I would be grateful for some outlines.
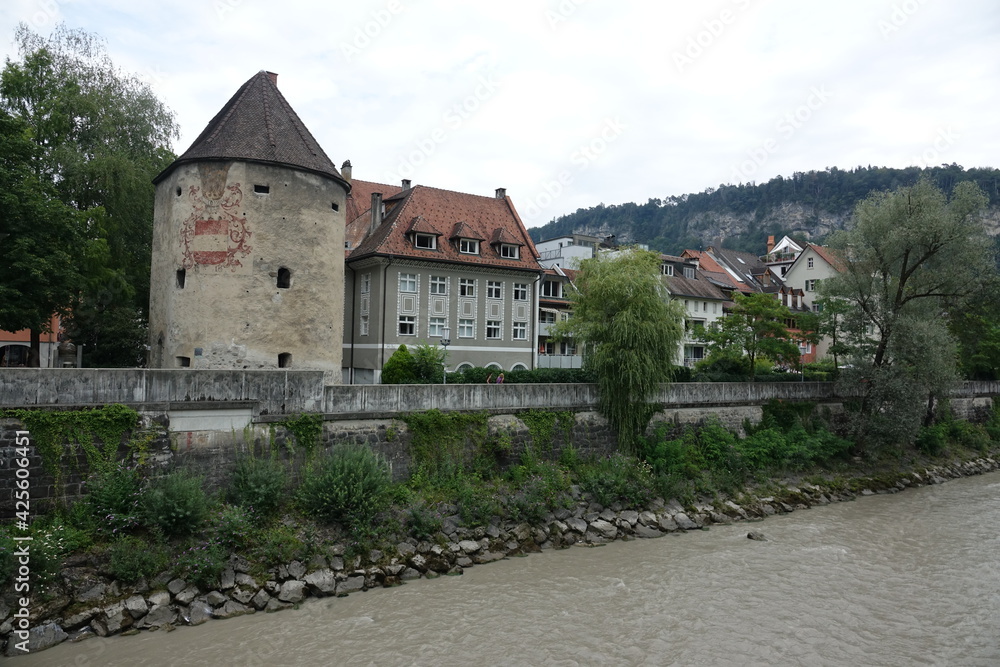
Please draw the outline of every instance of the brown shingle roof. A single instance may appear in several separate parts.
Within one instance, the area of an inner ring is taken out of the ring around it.
[[[512,268],[540,271],[534,246],[508,197],[499,198],[475,195],[417,185],[392,197],[387,202],[386,216],[381,225],[373,233],[366,235],[370,220],[364,215],[350,225],[352,235],[364,237],[349,254],[349,261],[371,255],[388,255],[435,261],[456,262],[503,268]],[[452,230],[451,239],[466,238],[482,240],[496,237],[507,243],[521,246],[520,258],[514,259],[499,256],[499,248],[481,243],[479,256],[459,253],[457,244],[439,237],[437,249],[416,248],[407,234],[412,220],[417,216],[422,217],[427,224],[438,230]]]
[[[188,162],[210,160],[234,160],[264,163],[291,167],[320,174],[346,183],[332,162],[280,92],[270,73],[260,71],[244,83],[209,123],[188,150],[155,178],[154,183],[163,180],[175,166]]]
[[[703,279],[690,279],[675,275],[676,276],[664,277],[668,291],[674,297],[691,297],[723,301],[726,299],[724,293],[717,287],[707,280]],[[701,273],[699,270],[696,275]]]
[[[847,268],[843,258],[834,250],[830,248],[813,244],[807,244],[807,246],[815,251],[815,252],[835,269],[840,272],[842,272]]]

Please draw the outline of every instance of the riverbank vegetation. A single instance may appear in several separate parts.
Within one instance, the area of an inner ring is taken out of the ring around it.
[[[490,431],[486,413],[462,414],[433,411],[406,416],[412,466],[407,480],[393,483],[386,462],[367,447],[339,447],[327,452],[300,442],[298,459],[276,445],[259,451],[248,447],[224,488],[208,493],[196,472],[181,468],[162,475],[133,459],[94,468],[79,501],[61,504],[32,522],[32,574],[38,587],[57,597],[65,562],[88,563],[103,574],[126,585],[167,573],[210,591],[234,553],[247,559],[258,576],[281,564],[329,553],[332,545],[359,564],[374,561],[406,539],[442,542],[447,522],[473,529],[505,524],[543,525],[556,512],[574,505],[582,496],[605,508],[645,508],[658,498],[688,507],[742,496],[780,480],[796,479],[838,487],[871,485],[874,478],[893,485],[900,472],[958,457],[975,457],[1000,449],[1000,408],[982,425],[948,418],[921,430],[914,447],[899,447],[860,457],[856,445],[833,432],[834,417],[807,403],[771,402],[758,425],[745,424],[742,436],[713,423],[680,428],[661,423],[638,440],[636,454],[620,453],[597,458],[584,456],[565,437],[574,422],[572,413],[533,410],[518,415],[531,436],[514,443],[510,431]],[[13,525],[0,528],[0,580],[9,583],[16,569]]]

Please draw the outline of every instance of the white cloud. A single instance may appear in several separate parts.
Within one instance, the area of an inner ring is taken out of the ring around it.
[[[996,48],[1000,10],[991,0],[850,0],[827,4],[745,0],[681,3],[646,0],[613,4],[596,0],[514,0],[503,3],[467,3],[450,0],[373,0],[362,2],[208,0],[144,3],[122,0],[8,0],[0,10],[0,42],[12,58],[13,26],[25,20],[46,34],[59,20],[104,36],[115,63],[148,79],[162,99],[176,111],[182,134],[175,150],[183,151],[237,88],[260,68],[279,72],[279,87],[336,164],[350,157],[358,179],[391,180],[409,163],[415,183],[486,194],[505,186],[531,226],[580,207],[696,192],[734,179],[748,159],[754,167],[746,180],[760,181],[797,171],[863,165],[904,166],[923,156],[949,127],[953,141],[936,158],[969,166],[992,166],[1000,149],[994,121],[1000,77]],[[782,121],[806,104],[815,87],[825,87],[831,97],[789,131]],[[628,126],[590,158],[580,160],[580,149],[600,140],[606,121],[620,117]],[[413,160],[420,145],[439,127],[447,133],[423,159]],[[476,99],[481,77],[498,82],[496,89]],[[454,121],[455,104],[465,113]]]

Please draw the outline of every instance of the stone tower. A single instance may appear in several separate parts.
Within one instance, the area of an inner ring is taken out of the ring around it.
[[[277,88],[277,75],[262,70],[241,86],[185,153],[157,176],[152,251],[150,309],[150,366],[163,368],[256,369],[279,368],[327,370],[332,381],[340,377],[342,356],[345,202],[350,187]]]

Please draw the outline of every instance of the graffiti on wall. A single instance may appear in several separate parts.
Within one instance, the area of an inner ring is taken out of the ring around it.
[[[192,212],[182,225],[181,240],[184,268],[192,268],[196,265],[214,266],[220,269],[235,269],[242,266],[241,259],[251,254],[252,248],[249,244],[252,234],[249,230],[245,216],[239,214],[243,195],[239,184],[225,186],[223,191],[212,192],[193,185],[189,187],[188,196]]]

